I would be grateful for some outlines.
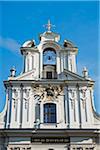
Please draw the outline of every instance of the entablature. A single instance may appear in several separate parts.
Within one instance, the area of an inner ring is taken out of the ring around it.
[[[36,84],[37,85],[41,85],[39,84],[44,85],[53,84],[57,85],[70,86],[76,86],[74,87],[85,86],[90,87],[94,85],[94,81],[84,80],[86,81],[82,80],[84,81],[72,80],[65,80],[51,79],[44,79],[40,80],[36,80],[38,81],[34,80],[14,80],[4,81],[5,88],[6,87],[13,85],[11,86],[15,85],[13,86],[18,86],[22,85],[22,84],[26,86]]]

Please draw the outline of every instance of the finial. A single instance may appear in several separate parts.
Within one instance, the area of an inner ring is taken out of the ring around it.
[[[67,47],[68,45],[68,44],[67,40],[64,40],[64,47]]]
[[[10,69],[11,75],[9,76],[14,77],[15,77],[16,71],[15,67],[14,66]]]
[[[86,78],[88,77],[88,71],[86,67],[84,67],[82,73],[83,73],[83,77]]]
[[[55,25],[52,25],[49,19],[48,22],[46,25],[43,26],[45,27],[49,30],[47,31],[51,31],[51,27],[55,27]]]

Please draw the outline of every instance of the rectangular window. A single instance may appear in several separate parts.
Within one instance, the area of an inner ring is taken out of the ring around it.
[[[47,72],[47,79],[52,79],[52,72]]]
[[[44,123],[56,123],[56,104],[46,103],[48,104],[44,104]]]

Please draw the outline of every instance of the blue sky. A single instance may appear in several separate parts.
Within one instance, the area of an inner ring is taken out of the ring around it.
[[[3,80],[7,80],[10,73],[10,67],[15,66],[17,70],[17,75],[22,71],[23,67],[23,57],[21,56],[19,48],[25,41],[31,39],[35,39],[37,45],[39,42],[38,38],[40,33],[43,33],[46,29],[42,26],[47,23],[48,19],[50,19],[52,23],[56,26],[53,30],[61,35],[61,39],[60,43],[67,39],[75,43],[75,44],[79,49],[77,57],[78,72],[81,74],[82,69],[85,65],[88,68],[90,77],[96,81],[95,86],[94,100],[97,113],[100,113],[100,107],[99,96],[100,98],[99,89],[99,84],[100,80],[99,73],[99,31],[98,27],[99,23],[99,6],[98,2],[94,1],[81,1],[51,2],[42,2],[44,1],[38,2],[27,2],[29,1],[23,2],[0,2],[0,112],[3,108],[5,103],[5,91],[3,85]]]

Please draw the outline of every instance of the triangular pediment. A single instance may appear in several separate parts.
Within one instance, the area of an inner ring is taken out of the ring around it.
[[[16,80],[32,80],[36,79],[36,69],[34,69],[25,73],[20,74],[20,75],[13,79]]]
[[[64,74],[64,79],[67,80],[73,80],[78,81],[82,81],[87,80],[85,78],[77,74],[70,71],[66,69],[64,69],[63,76]]]

